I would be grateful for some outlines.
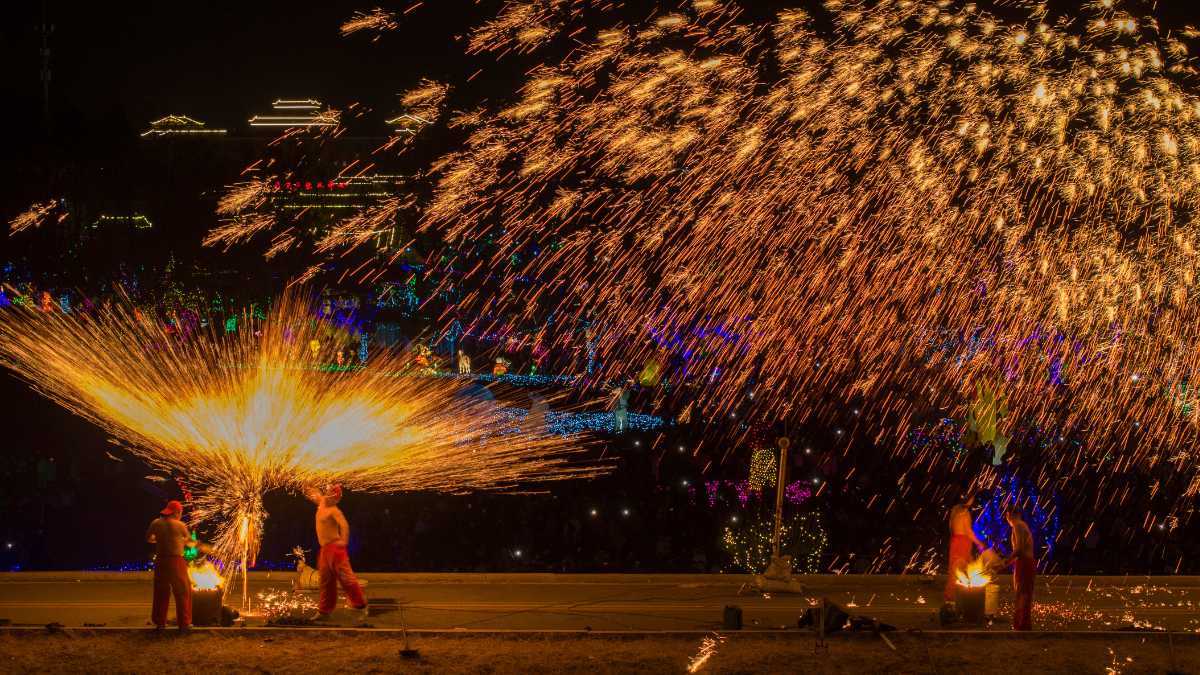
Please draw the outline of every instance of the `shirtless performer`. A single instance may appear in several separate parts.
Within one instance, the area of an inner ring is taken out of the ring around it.
[[[1012,529],[1011,536],[1012,553],[1004,562],[1013,566],[1013,581],[1015,594],[1013,620],[1013,629],[1019,631],[1031,631],[1031,614],[1036,573],[1036,563],[1032,533],[1016,506],[1010,506],[1005,513],[1005,517]]]
[[[349,536],[349,524],[337,505],[342,497],[342,487],[334,483],[323,492],[311,487],[305,495],[317,505],[315,520],[316,532],[320,547],[318,569],[320,584],[320,593],[317,620],[326,620],[337,605],[337,588],[340,583],[354,609],[360,611],[366,618],[367,602],[351,567],[347,551]]]
[[[161,516],[152,521],[146,533],[147,542],[155,545],[155,559],[153,589],[152,620],[157,630],[163,630],[167,621],[167,614],[171,596],[175,598],[177,624],[180,631],[187,631],[191,625],[191,584],[184,555],[185,548],[191,539],[191,534],[181,519],[183,507],[179,501],[171,500],[161,512]]]
[[[944,599],[947,603],[956,601],[957,595],[957,571],[965,569],[971,561],[972,545],[982,552],[986,547],[976,535],[973,528],[973,520],[970,510],[976,500],[973,494],[968,494],[964,501],[951,509],[949,518],[950,534],[948,576],[944,592]]]

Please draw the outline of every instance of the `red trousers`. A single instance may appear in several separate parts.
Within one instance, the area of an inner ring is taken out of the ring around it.
[[[949,555],[948,576],[944,592],[944,600],[949,603],[956,599],[957,580],[956,571],[965,569],[970,562],[972,547],[972,542],[970,538],[964,535],[952,535],[950,540]]]
[[[1013,629],[1019,631],[1028,631],[1032,629],[1031,614],[1036,573],[1036,564],[1034,558],[1017,558],[1013,567],[1013,580],[1015,595],[1013,618]]]
[[[171,596],[175,598],[177,624],[182,629],[191,626],[191,606],[192,602],[191,585],[186,562],[182,556],[168,556],[158,555],[155,562],[153,589],[152,620],[155,626],[162,628],[167,624],[167,614]]]
[[[359,610],[367,605],[361,588],[351,567],[346,546],[328,543],[320,548],[318,568],[320,585],[319,612],[327,615],[335,609],[337,602],[337,588],[340,583],[352,606]]]

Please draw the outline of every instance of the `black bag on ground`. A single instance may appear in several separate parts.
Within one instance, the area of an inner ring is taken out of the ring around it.
[[[842,630],[849,620],[849,615],[839,606],[834,603],[826,601],[824,628],[826,634]],[[817,607],[813,607],[806,610],[797,623],[799,628],[811,627],[815,628],[819,620],[821,609]]]

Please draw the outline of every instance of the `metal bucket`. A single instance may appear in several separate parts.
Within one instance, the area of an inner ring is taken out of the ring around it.
[[[210,590],[192,590],[192,612],[193,626],[217,626],[221,625],[223,599],[223,587]]]
[[[985,616],[985,599],[987,586],[979,587],[967,587],[959,585],[957,589],[957,607],[963,622],[982,624]]]

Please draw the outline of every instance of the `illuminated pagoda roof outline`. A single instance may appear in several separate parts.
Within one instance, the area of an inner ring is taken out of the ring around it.
[[[391,125],[397,133],[415,134],[422,128],[430,124],[430,121],[420,116],[404,113],[390,119],[386,120],[386,124]]]
[[[153,224],[145,214],[136,213],[125,215],[118,215],[102,214],[92,223],[91,228],[96,229],[104,225],[118,224],[129,225],[136,229],[144,230],[153,228]]]
[[[222,135],[227,133],[225,129],[208,128],[205,123],[184,115],[171,114],[150,123],[150,127],[141,133],[140,137],[155,137],[175,135],[195,135],[199,134],[210,135]]]
[[[250,118],[248,122],[251,127],[297,127],[332,126],[336,123],[320,112],[321,102],[315,99],[276,99],[272,104],[272,113],[265,115],[256,115]]]

